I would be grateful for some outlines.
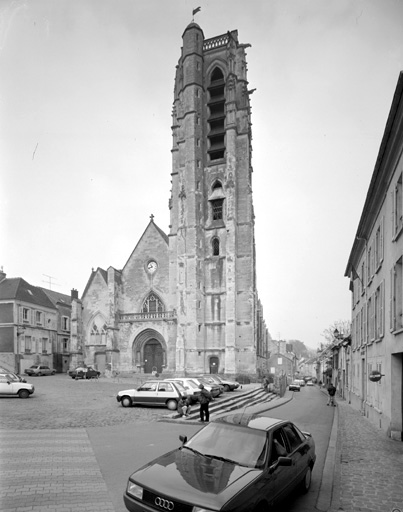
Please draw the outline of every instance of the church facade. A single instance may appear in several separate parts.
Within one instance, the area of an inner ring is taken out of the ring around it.
[[[206,40],[200,27],[193,22],[184,30],[182,47],[175,78],[172,131],[173,136],[169,234],[165,234],[154,221],[153,216],[122,270],[113,268],[93,270],[81,299],[73,300],[71,332],[72,366],[82,361],[96,365],[98,369],[125,372],[191,374],[217,372],[228,375],[253,374],[266,370],[268,333],[256,289],[256,263],[252,193],[251,132],[251,117],[245,48],[250,45],[239,44],[237,30]]]

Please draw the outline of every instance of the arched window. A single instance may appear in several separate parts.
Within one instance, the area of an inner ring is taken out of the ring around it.
[[[106,345],[107,337],[107,327],[101,315],[98,315],[94,320],[91,327],[90,336],[90,343],[93,345]]]
[[[210,83],[208,87],[209,96],[208,103],[209,112],[208,123],[209,130],[208,135],[209,144],[208,153],[211,161],[212,161],[224,158],[225,150],[225,87],[224,76],[221,70],[217,66],[213,71],[211,75]]]
[[[150,313],[163,312],[164,310],[164,306],[162,302],[156,294],[152,293],[150,293],[145,300],[142,307],[142,312],[145,313]]]
[[[220,253],[220,242],[218,237],[214,237],[212,240],[212,248],[213,256],[218,256]]]
[[[224,194],[222,184],[218,179],[212,184],[212,193],[209,198],[212,210],[212,220],[223,220],[223,210]]]

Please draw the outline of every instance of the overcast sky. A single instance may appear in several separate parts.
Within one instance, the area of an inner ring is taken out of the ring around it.
[[[240,42],[253,45],[247,49],[249,89],[257,88],[252,96],[253,184],[256,221],[257,283],[267,325],[273,339],[297,339],[314,348],[323,340],[322,332],[336,321],[350,319],[350,294],[344,273],[380,145],[399,73],[403,68],[403,0],[0,0],[0,168],[1,172],[0,221],[0,264],[9,277],[22,277],[30,283],[67,294],[76,287],[81,297],[93,267],[122,269],[153,214],[157,225],[168,234],[172,136],[171,130],[174,77],[185,28],[192,21],[192,9],[202,6],[195,18],[207,39],[237,28]]]

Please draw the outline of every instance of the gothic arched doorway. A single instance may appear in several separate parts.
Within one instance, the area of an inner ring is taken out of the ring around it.
[[[155,339],[149,339],[144,346],[144,373],[151,373],[154,371],[160,373],[162,372],[163,358],[163,349],[160,343]]]
[[[167,348],[165,340],[161,333],[160,333],[154,329],[147,328],[136,336],[133,342],[132,350],[133,360],[133,366],[137,367],[138,371],[142,373],[151,373],[155,371],[160,374],[167,364]]]

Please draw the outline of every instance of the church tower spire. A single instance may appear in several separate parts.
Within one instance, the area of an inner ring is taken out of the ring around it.
[[[217,370],[229,374],[256,372],[256,304],[254,222],[251,175],[251,125],[245,49],[248,45],[239,45],[237,30],[206,40],[200,27],[193,22],[184,30],[182,52],[176,69],[173,110],[172,185],[170,204],[169,264],[170,268],[169,279],[171,306],[177,312],[177,332],[175,350],[175,368],[177,372],[208,372]]]

